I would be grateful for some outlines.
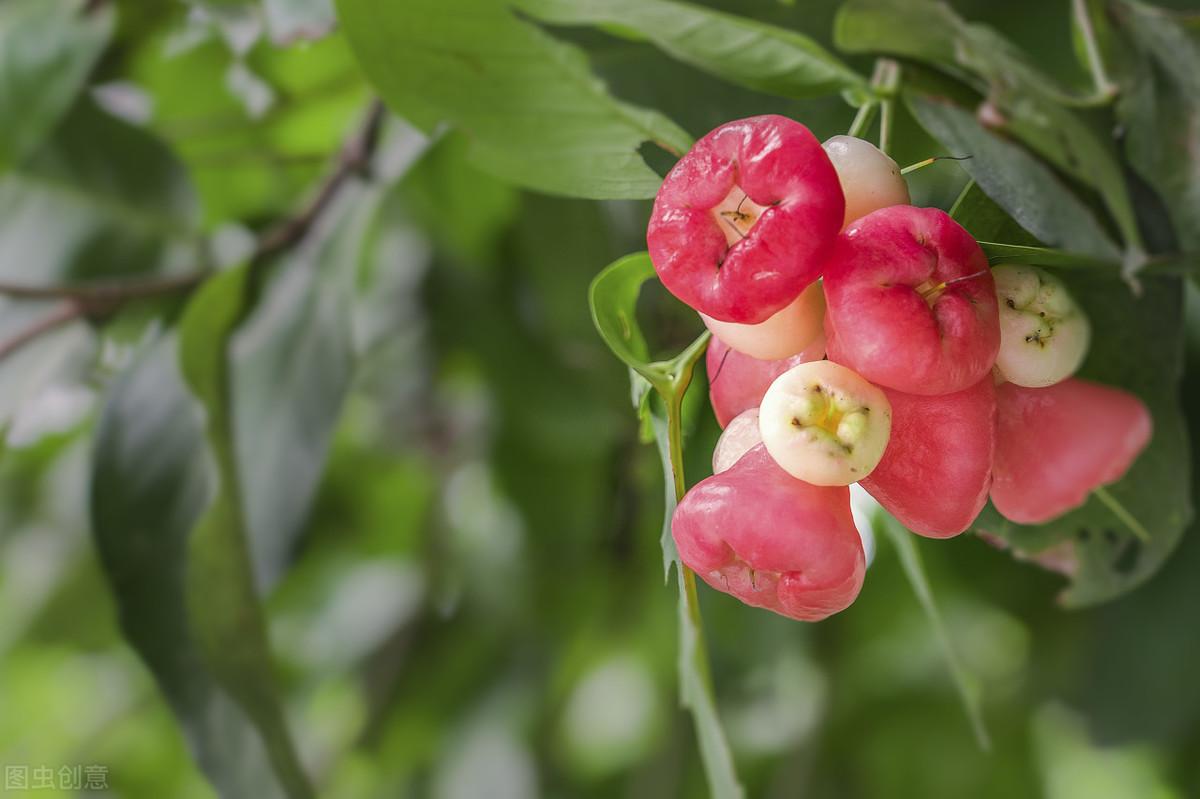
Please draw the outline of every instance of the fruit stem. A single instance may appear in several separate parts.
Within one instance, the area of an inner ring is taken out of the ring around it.
[[[1104,100],[1111,100],[1118,93],[1118,87],[1109,78],[1104,66],[1091,16],[1087,4],[1087,0],[1072,0],[1072,12],[1083,42],[1088,65],[1098,97]]]
[[[874,100],[868,100],[859,109],[850,127],[847,132],[848,137],[862,138],[867,129],[873,121],[875,113],[879,106],[878,102]]]
[[[1114,497],[1101,485],[1093,490],[1093,494],[1142,542],[1146,544],[1151,543],[1151,536],[1142,524]]]

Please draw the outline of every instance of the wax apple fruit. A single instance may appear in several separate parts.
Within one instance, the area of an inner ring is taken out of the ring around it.
[[[888,442],[891,424],[891,409],[884,392],[849,369],[829,361],[814,361],[793,367],[776,379],[767,390],[760,405],[759,424],[764,446],[784,471],[796,478],[820,486],[847,485],[865,478],[878,464]]]
[[[728,346],[748,356],[763,360],[774,360],[786,358],[803,351],[822,334],[825,306],[823,292],[819,282],[813,282],[793,302],[760,324],[747,325],[720,321],[700,313],[705,325]]]
[[[874,211],[888,206],[909,204],[910,197],[907,185],[896,162],[871,143],[862,139],[845,135],[830,137],[823,145],[839,177],[845,200],[843,228]]]
[[[892,411],[891,437],[879,465],[860,483],[877,501],[911,531],[930,537],[943,538],[957,535],[970,527],[987,501],[995,444],[996,412],[995,390],[991,377],[987,376],[965,391],[939,396],[921,396],[885,389]]]
[[[739,414],[748,409],[758,407],[764,394],[775,378],[797,364],[825,358],[825,340],[822,334],[803,351],[786,359],[770,360],[761,360],[753,358],[730,348],[716,336],[711,339],[706,352],[706,366],[709,383],[710,401],[719,424],[724,428]]]
[[[744,455],[750,450],[762,443],[759,427],[759,408],[751,408],[736,416],[725,429],[714,448],[712,462],[713,474],[719,474],[729,469]]]
[[[1073,375],[1083,363],[1090,341],[1090,325],[1086,316],[1060,280],[1036,267],[1012,264],[998,265],[992,271],[998,295],[1001,343],[995,366],[1003,379],[1021,386],[1032,387],[1049,386]]]
[[[986,257],[972,236],[940,209],[894,206],[878,210],[854,223],[841,234],[825,271],[827,349],[829,358],[850,367],[871,382],[908,393],[927,395],[951,393],[971,387],[991,371],[1001,344],[996,295]]]
[[[849,492],[845,487],[817,487],[795,479],[781,470],[761,444],[749,452],[727,471],[704,480],[691,489],[678,506],[672,519],[672,533],[682,562],[715,589],[729,593],[751,606],[763,607],[798,620],[817,621],[849,606],[859,593],[866,568],[862,545],[851,515]]]
[[[1120,479],[1150,441],[1153,423],[1147,408],[1136,396],[1119,389],[1073,378],[1045,388],[1029,388],[1007,383],[997,387],[998,426],[991,499],[997,510],[1008,519],[1023,524],[1037,524],[1050,520],[1083,504],[1092,490]]]
[[[721,126],[700,139],[668,174],[658,192],[647,231],[648,251],[663,284],[678,298],[701,313],[721,321],[748,324],[760,323],[790,304],[818,277],[843,219],[844,204],[837,174],[819,142],[804,125],[777,115],[765,115],[734,121]]]

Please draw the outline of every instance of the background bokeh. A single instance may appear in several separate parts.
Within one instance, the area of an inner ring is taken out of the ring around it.
[[[368,243],[332,261],[357,264],[347,352],[333,359],[324,340],[304,340],[290,353],[317,366],[296,393],[345,384],[323,471],[264,448],[250,487],[281,498],[262,526],[302,530],[259,544],[270,630],[289,722],[322,797],[367,797],[699,797],[707,795],[689,717],[677,708],[675,588],[662,584],[662,475],[655,448],[639,443],[626,372],[594,333],[587,309],[587,284],[605,263],[642,246],[647,202],[567,200],[521,191],[471,166],[461,133],[429,139],[394,118],[386,123],[376,182],[352,186],[333,222],[305,242],[302,257],[320,263],[355,217],[354,197],[373,196]],[[953,642],[979,691],[993,749],[982,752],[972,734],[937,640],[886,539],[881,537],[859,601],[821,625],[802,625],[700,589],[720,709],[750,796],[1107,799],[1200,796],[1200,538],[1193,529],[1159,575],[1138,590],[1098,608],[1068,611],[1055,604],[1064,580],[974,537],[917,542]],[[0,363],[5,444],[0,461],[0,765],[104,764],[112,797],[213,797],[151,675],[125,642],[91,536],[88,513],[93,434],[107,382],[142,350],[167,299],[128,309],[99,331],[69,325]],[[372,94],[338,30],[298,39],[283,20],[237,9],[119,0],[116,38],[97,65],[91,104],[71,114],[117,114],[131,123],[118,131],[96,122],[79,147],[95,156],[93,177],[145,215],[168,206],[182,177],[139,137],[154,136],[195,187],[195,211],[219,263],[238,259],[253,231],[295,209],[360,119]],[[803,120],[822,138],[845,131],[854,112],[837,98],[793,102],[733,87],[673,61],[647,45],[577,30],[555,32],[581,45],[617,97],[662,110],[695,135],[733,117],[776,111]],[[47,188],[13,175],[0,179],[0,272],[29,280],[117,275],[151,247],[143,237],[82,236],[89,219],[50,211]],[[294,312],[340,290],[323,270],[276,270],[233,347],[256,420],[268,432],[286,410],[253,402],[260,386],[293,374],[267,366],[277,330],[306,328]],[[1070,83],[1085,79],[1070,49],[1066,0],[957,1],[955,8],[1012,36],[1040,65]],[[829,46],[835,2],[703,2],[803,31]],[[643,299],[643,325],[666,355],[700,332],[696,320],[659,292]],[[688,477],[703,477],[717,432],[699,373],[688,415]],[[947,207],[967,180],[959,166],[945,161],[911,176],[914,203]],[[1181,404],[1200,430],[1200,295],[1189,287],[1190,354]],[[894,136],[902,165],[940,152],[903,113]],[[317,480],[312,506],[286,501]],[[11,795],[74,795],[49,789]]]

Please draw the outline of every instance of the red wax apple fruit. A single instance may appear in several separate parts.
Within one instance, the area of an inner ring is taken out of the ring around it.
[[[847,487],[817,487],[795,479],[781,469],[760,444],[726,471],[700,482],[687,493],[672,517],[672,533],[682,562],[710,585],[753,606],[766,608],[797,620],[816,621],[848,607],[858,595],[865,574],[865,559],[860,537],[853,523]]]
[[[764,360],[776,360],[790,357],[807,349],[823,332],[825,304],[820,282],[813,282],[793,302],[761,323],[751,325],[723,322],[700,313],[701,319],[711,332],[734,350],[754,358]]]
[[[822,359],[825,355],[825,340],[822,333],[802,352],[788,358],[773,360],[759,360],[732,349],[716,336],[711,337],[706,354],[706,366],[710,389],[710,401],[719,424],[724,428],[743,411],[758,407],[764,394],[775,378],[797,364]]]
[[[1028,388],[1009,383],[997,387],[998,426],[991,498],[997,510],[1008,519],[1021,524],[1037,524],[1050,520],[1084,504],[1091,491],[1120,479],[1149,442],[1152,432],[1152,419],[1146,406],[1136,396],[1119,389],[1073,378],[1048,387]]]
[[[922,396],[884,389],[892,409],[891,436],[881,461],[861,485],[910,531],[930,537],[947,538],[969,529],[988,499],[995,445],[996,411],[995,389],[990,375],[964,391],[938,396]]]
[[[975,384],[992,370],[1001,343],[996,292],[986,257],[973,237],[940,209],[894,206],[878,210],[855,222],[841,234],[825,270],[824,286],[827,302],[825,328],[829,358],[850,367],[871,382],[908,393],[930,395],[958,392]]]
[[[647,230],[648,251],[663,284],[675,296],[699,312],[720,321],[747,324],[761,323],[794,301],[819,275],[843,220],[844,203],[838,177],[820,143],[804,125],[781,116],[765,115],[730,122],[705,135],[669,172],[658,192]]]

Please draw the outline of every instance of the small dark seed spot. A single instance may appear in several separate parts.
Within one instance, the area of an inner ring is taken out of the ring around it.
[[[1011,298],[1007,298],[1006,300],[1006,304],[1008,308],[1016,310],[1015,309],[1015,303]]]

